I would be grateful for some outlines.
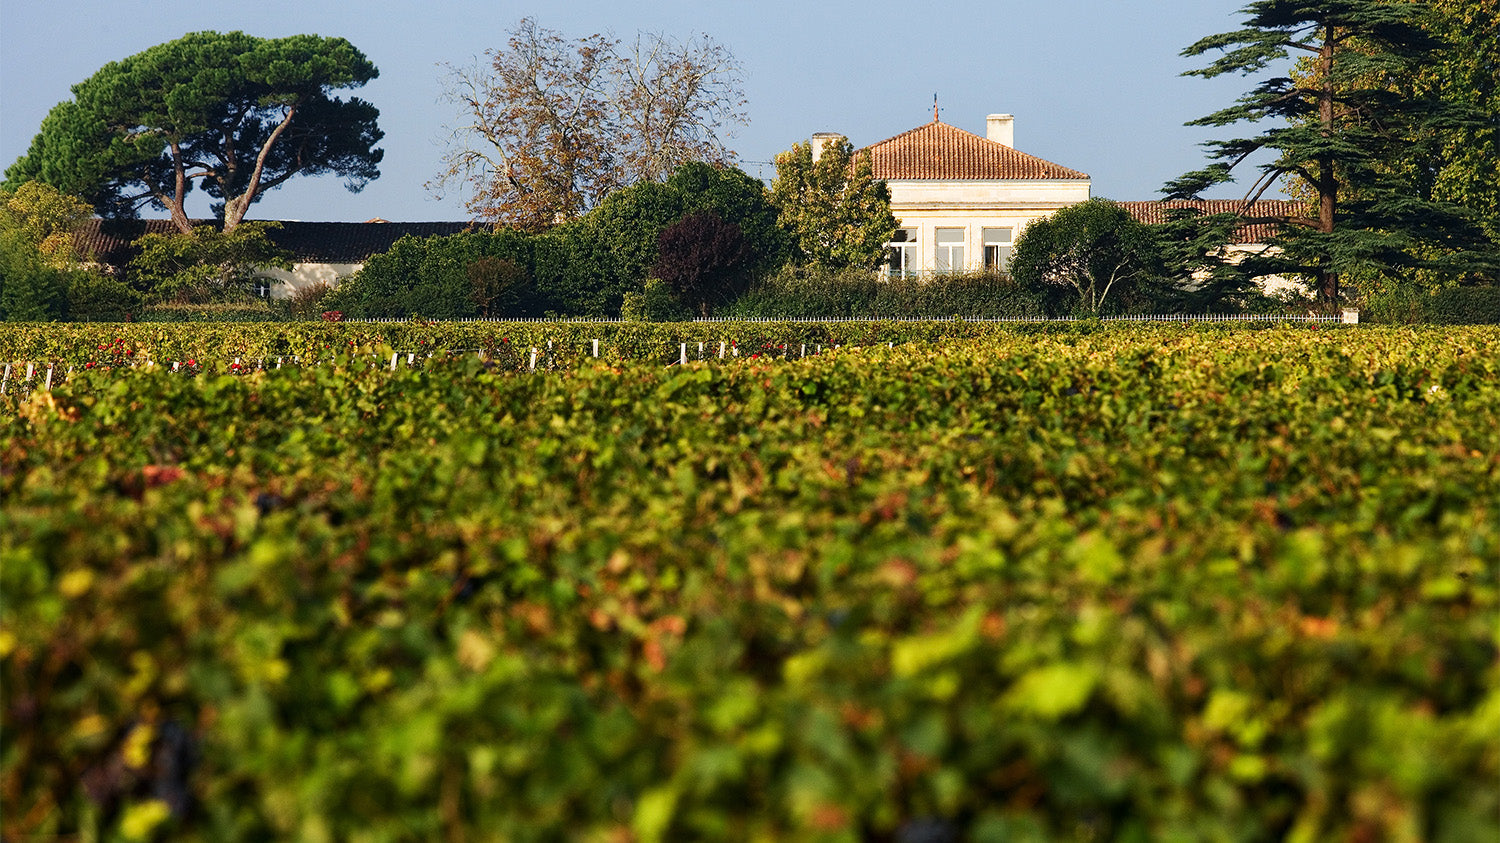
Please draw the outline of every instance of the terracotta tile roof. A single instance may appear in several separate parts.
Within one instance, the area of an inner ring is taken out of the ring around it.
[[[270,232],[271,241],[291,252],[298,263],[362,263],[371,256],[388,250],[397,239],[408,234],[421,237],[453,234],[470,228],[468,222],[423,222],[419,223],[371,222],[302,222],[284,221],[280,229]],[[123,267],[134,255],[133,240],[148,233],[170,234],[177,232],[170,220],[106,220],[94,219],[84,226],[74,238],[81,252],[102,263]],[[199,219],[195,224],[208,224]]]
[[[1234,239],[1236,243],[1262,243],[1275,234],[1279,226],[1276,218],[1298,217],[1306,215],[1302,203],[1288,200],[1257,200],[1247,209],[1243,200],[1172,200],[1168,201],[1116,202],[1137,219],[1148,224],[1159,224],[1168,222],[1170,210],[1184,208],[1197,208],[1205,215],[1231,213],[1240,214],[1245,221],[1236,231]]]
[[[879,179],[940,179],[944,180],[993,179],[1088,179],[1089,175],[1027,154],[937,120],[862,149],[871,154],[874,176]]]

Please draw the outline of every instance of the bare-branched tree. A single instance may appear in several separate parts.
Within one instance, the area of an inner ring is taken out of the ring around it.
[[[729,164],[734,154],[724,143],[746,120],[740,66],[729,50],[706,35],[683,43],[661,34],[640,34],[628,48],[608,35],[592,34],[572,41],[526,17],[511,33],[507,48],[486,53],[487,64],[462,69],[450,65],[446,97],[460,109],[461,122],[450,130],[444,170],[427,185],[436,193],[455,188],[465,194],[471,215],[528,230],[538,230],[581,216],[617,187],[641,181],[661,181],[681,163],[694,160]]]
[[[693,41],[677,42],[660,33],[638,36],[629,51],[621,54],[613,102],[619,122],[616,138],[626,176],[634,180],[662,181],[681,164],[691,161],[730,164],[734,154],[724,143],[737,127],[747,123],[739,64],[727,47],[704,35]]]

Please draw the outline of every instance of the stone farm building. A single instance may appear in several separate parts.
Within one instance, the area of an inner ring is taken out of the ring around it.
[[[366,222],[316,222],[282,221],[279,228],[267,232],[274,243],[293,254],[294,270],[267,269],[262,272],[272,281],[259,292],[278,299],[289,296],[297,289],[320,283],[335,285],[343,278],[359,270],[371,256],[384,252],[404,235],[426,236],[454,234],[471,228],[469,222],[434,222],[402,223],[376,219]],[[134,256],[133,240],[148,233],[173,234],[178,232],[170,220],[107,220],[93,219],[78,233],[77,242],[83,254],[90,255],[95,262],[110,267],[124,267]],[[208,224],[212,221],[198,220],[194,224]]]

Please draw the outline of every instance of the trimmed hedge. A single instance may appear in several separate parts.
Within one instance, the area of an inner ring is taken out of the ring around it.
[[[1363,320],[1383,324],[1418,324],[1485,325],[1500,324],[1500,287],[1486,286],[1452,287],[1430,292],[1409,284],[1391,284],[1369,298]]]
[[[835,317],[854,318],[1016,318],[1049,315],[1042,291],[1027,289],[1003,275],[983,273],[923,277],[887,278],[865,270],[855,269],[835,272],[813,268],[787,268],[759,284],[723,311],[725,316],[747,318]]]
[[[1424,316],[1426,321],[1437,324],[1466,325],[1489,325],[1500,324],[1500,286],[1486,287],[1458,287],[1441,290],[1426,303]]]
[[[241,303],[191,304],[162,304],[143,307],[136,315],[135,321],[145,323],[235,323],[280,322],[285,318],[267,302],[246,302]]]

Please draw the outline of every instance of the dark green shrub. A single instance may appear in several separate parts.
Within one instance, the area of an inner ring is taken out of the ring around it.
[[[360,271],[342,284],[325,303],[325,309],[337,309],[354,318],[421,316],[438,319],[470,318],[479,314],[470,267],[485,259],[505,260],[524,268],[532,264],[532,239],[525,234],[507,229],[488,231],[471,231],[449,236],[403,237],[386,252],[372,257]],[[502,315],[517,316],[539,315],[541,309],[527,288],[515,290],[515,297],[507,303],[511,309]]]
[[[641,292],[630,292],[625,294],[620,317],[627,322],[671,322],[691,320],[692,313],[673,293],[670,287],[661,279],[648,279],[644,284]]]
[[[94,273],[76,272],[70,274],[67,289],[69,321],[88,322],[122,322],[141,307],[141,296],[120,280]]]
[[[227,233],[211,225],[200,225],[189,233],[145,234],[133,243],[139,253],[130,261],[128,278],[132,286],[146,294],[151,302],[186,304],[202,304],[234,302],[249,298],[263,268],[292,269],[292,253],[274,244],[269,233],[281,226],[275,222],[244,223]]]
[[[67,290],[68,272],[49,265],[35,246],[12,232],[0,232],[0,321],[50,321],[65,318],[67,310]]]

